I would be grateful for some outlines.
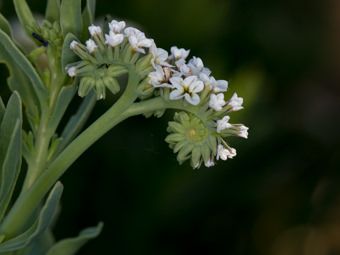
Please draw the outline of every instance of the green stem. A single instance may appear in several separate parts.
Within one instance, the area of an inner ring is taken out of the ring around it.
[[[129,79],[125,92],[115,104],[96,121],[75,139],[48,167],[36,180],[32,186],[24,192],[21,193],[2,224],[0,229],[0,233],[5,235],[7,240],[15,236],[20,233],[27,220],[32,214],[43,198],[48,191],[67,169],[81,154],[102,136],[116,125],[132,115],[128,108],[132,106],[137,96],[137,86],[139,82],[138,74],[130,70]]]

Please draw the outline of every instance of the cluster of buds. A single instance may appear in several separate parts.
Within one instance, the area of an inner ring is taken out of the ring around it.
[[[109,23],[109,29],[108,34],[104,34],[100,26],[91,25],[88,29],[91,36],[85,43],[85,45],[75,40],[71,42],[70,47],[81,59],[80,61],[67,65],[66,70],[71,77],[80,77],[80,82],[78,92],[79,96],[84,97],[92,90],[96,91],[97,99],[105,99],[106,93],[106,88],[115,94],[120,91],[120,87],[117,78],[128,72],[126,65],[135,63],[138,59],[140,63],[146,62],[141,60],[139,54],[145,54],[145,48],[149,48],[152,44],[153,40],[146,38],[144,33],[133,27],[127,27],[124,21],[117,22],[114,20]],[[146,66],[144,65],[140,71],[142,76],[150,72],[151,69],[144,70]]]
[[[170,50],[170,54],[165,50],[157,47],[153,40],[146,38],[144,33],[135,28],[129,27],[125,28],[125,22],[112,20],[109,24],[109,34],[103,34],[102,29],[93,25],[89,27],[91,37],[84,45],[74,40],[69,47],[80,57],[81,61],[68,65],[67,69],[68,75],[80,77],[78,95],[85,96],[92,88],[97,94],[97,99],[104,99],[106,87],[114,94],[118,92],[120,88],[116,78],[128,71],[124,63],[139,63],[143,63],[143,68],[138,69],[142,80],[143,88],[139,96],[140,100],[147,100],[153,97],[161,96],[169,104],[169,108],[176,108],[182,111],[175,114],[174,121],[169,122],[168,130],[169,134],[166,140],[177,155],[179,163],[189,160],[193,168],[198,168],[203,164],[207,167],[215,165],[217,160],[226,160],[236,155],[236,150],[228,145],[224,139],[229,136],[248,137],[248,128],[241,124],[229,124],[230,113],[243,109],[243,99],[235,93],[229,100],[225,100],[225,95],[228,89],[228,82],[224,80],[217,80],[212,76],[209,68],[205,67],[200,57],[193,57],[187,61],[190,51],[173,46]],[[165,109],[161,109],[154,113],[157,116],[161,116]],[[179,102],[179,107],[172,107],[171,102]],[[140,54],[146,55],[140,59]]]

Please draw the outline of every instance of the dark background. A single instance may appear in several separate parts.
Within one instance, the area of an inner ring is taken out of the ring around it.
[[[211,69],[215,78],[229,80],[230,98],[235,90],[244,100],[245,109],[232,115],[232,123],[240,122],[249,127],[249,139],[229,139],[229,144],[237,149],[238,156],[226,162],[219,161],[217,167],[192,170],[188,163],[179,166],[173,153],[165,142],[167,121],[172,120],[173,112],[168,112],[162,119],[138,117],[125,121],[108,133],[86,152],[69,170],[62,178],[65,189],[62,200],[62,211],[55,229],[57,239],[74,236],[84,227],[95,225],[102,220],[105,224],[102,234],[97,239],[90,241],[79,254],[156,254],[173,255],[177,254],[286,255],[340,255],[340,86],[340,1],[246,0],[152,0],[108,1],[98,0],[96,13],[99,22],[105,14],[111,14],[115,19],[124,20],[145,32],[148,37],[155,39],[157,46],[168,50],[174,45],[191,50],[191,56],[201,57],[205,65]],[[113,101],[107,100],[97,104],[91,122],[104,111]],[[44,13],[45,1],[27,1],[36,14]],[[13,7],[11,1],[2,1],[1,11],[7,17],[13,17]]]

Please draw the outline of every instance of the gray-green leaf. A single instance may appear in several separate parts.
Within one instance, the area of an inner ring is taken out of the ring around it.
[[[78,37],[80,37],[82,32],[82,23],[81,4],[81,0],[65,0],[61,2],[60,13],[60,23],[63,35],[66,36],[67,33],[72,33]]]
[[[102,230],[103,224],[104,223],[100,223],[95,227],[86,228],[79,233],[78,237],[73,238],[69,238],[62,240],[57,243],[51,248],[47,254],[48,255],[72,255],[76,253],[87,241],[98,236]]]
[[[57,182],[51,191],[38,217],[32,226],[27,230],[23,233],[19,235],[0,244],[0,252],[6,252],[18,250],[28,246],[33,243],[40,238],[43,233],[47,230],[51,223],[54,215],[57,208],[58,203],[63,190],[63,185],[59,182]]]
[[[7,107],[4,114],[0,129],[0,223],[3,218],[5,214],[7,208],[12,196],[13,192],[18,176],[20,172],[21,164],[21,151],[22,131],[21,133],[22,120],[21,101],[18,93],[14,92],[10,98],[8,102]]]

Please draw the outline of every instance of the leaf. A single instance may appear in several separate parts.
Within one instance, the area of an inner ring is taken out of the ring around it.
[[[55,156],[56,155],[72,141],[81,130],[90,115],[95,104],[97,102],[96,97],[94,92],[90,92],[88,96],[86,96],[79,108],[76,114],[71,117],[64,129],[61,135],[62,140],[58,146],[55,152]]]
[[[20,172],[21,164],[21,141],[22,139],[21,134],[22,116],[20,95],[15,91],[11,96],[8,102],[7,107],[4,114],[0,129],[0,176],[0,222],[2,220],[12,196],[13,192],[18,176]]]
[[[0,29],[2,29],[10,38],[11,36],[11,27],[9,23],[4,16],[0,13]]]
[[[52,135],[55,131],[67,108],[77,90],[76,86],[72,85],[68,86],[63,87],[59,93],[54,110],[50,118],[50,120],[47,129],[51,131]]]
[[[81,38],[82,40],[86,40],[87,37],[88,39],[88,27],[93,24],[93,22],[95,14],[95,10],[96,0],[87,0],[87,1],[86,5],[82,14],[83,24],[82,36]]]
[[[63,185],[59,182],[57,182],[52,189],[38,217],[32,226],[27,230],[23,233],[15,237],[0,244],[0,252],[6,252],[18,250],[23,248],[31,244],[40,238],[42,235],[48,228],[52,221],[60,198],[63,190]]]
[[[29,246],[23,250],[18,251],[19,254],[20,252],[20,255],[46,255],[46,254],[50,248],[54,245],[55,242],[52,231],[51,231],[49,227],[42,235],[39,239]]]
[[[36,71],[32,65],[28,60],[16,46],[6,33],[0,30],[0,62],[5,63],[9,70],[10,75],[8,79],[8,85],[12,91],[17,90],[27,108],[27,110],[32,116],[37,117],[36,114],[38,114],[42,109],[46,109],[48,92],[44,86],[39,76]],[[39,107],[38,111],[34,108],[38,106]]]
[[[96,227],[92,227],[84,229],[84,230],[79,233],[78,237],[73,238],[69,238],[62,240],[57,243],[51,248],[47,254],[48,255],[71,255],[76,253],[87,241],[96,237],[99,235],[102,229],[103,225],[104,224],[100,222]]]
[[[79,41],[77,37],[73,34],[72,33],[68,33],[65,38],[63,43],[62,50],[61,61],[62,71],[65,72],[65,67],[69,64],[74,62],[77,61],[78,57],[70,48],[70,45],[73,40],[78,41]]]
[[[81,0],[64,0],[61,2],[60,13],[60,23],[62,31],[62,33],[65,37],[68,33],[72,33],[78,37],[80,37],[80,36],[82,32],[82,25],[81,4]]]
[[[0,99],[0,126],[3,118],[3,116],[5,112],[5,107],[3,103],[1,96]]]
[[[40,34],[41,30],[41,29],[33,15],[30,9],[25,0],[13,0],[14,6],[18,17],[24,29],[24,30],[29,37],[32,38],[32,32],[39,34]]]
[[[60,15],[60,0],[48,0],[46,9],[45,14],[46,19],[52,23],[56,21],[59,21]]]

